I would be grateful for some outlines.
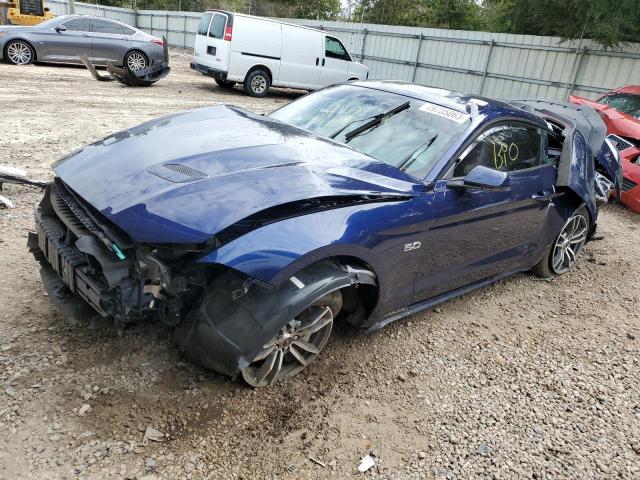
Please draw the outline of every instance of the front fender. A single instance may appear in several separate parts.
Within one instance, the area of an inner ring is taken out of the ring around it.
[[[372,212],[381,204],[371,204],[344,208],[310,214],[279,221],[254,230],[219,248],[200,259],[200,263],[214,263],[221,264],[269,284],[278,284],[287,279],[297,271],[324,258],[343,256],[357,258],[366,264],[375,272],[380,266],[380,261],[374,250],[367,245],[372,241],[370,232],[364,228],[350,228],[350,224],[360,224],[366,217],[375,222],[376,215]]]

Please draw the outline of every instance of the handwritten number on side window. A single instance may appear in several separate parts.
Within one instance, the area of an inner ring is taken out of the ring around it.
[[[493,160],[495,169],[500,170],[517,161],[519,154],[519,147],[514,143],[508,144],[497,141],[493,143]]]

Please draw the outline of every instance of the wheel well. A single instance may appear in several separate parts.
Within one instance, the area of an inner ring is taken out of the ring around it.
[[[9,44],[10,44],[15,41],[20,41],[26,43],[30,47],[33,52],[34,57],[33,61],[37,61],[37,52],[32,43],[29,41],[25,39],[21,38],[16,38],[12,40],[11,40],[5,45],[3,53],[4,58],[6,59],[7,51]]]
[[[372,267],[366,262],[358,258],[346,256],[334,257],[334,259],[338,264],[356,271],[360,270],[368,272],[367,281],[342,288],[341,291],[343,299],[342,309],[337,319],[342,319],[351,325],[357,327],[363,324],[369,315],[374,309],[378,302],[379,294],[379,287],[376,274]],[[368,283],[373,279],[375,283]]]
[[[254,66],[250,68],[245,76],[245,80],[249,75],[249,74],[255,71],[260,69],[266,71],[269,77],[269,81],[271,85],[273,82],[273,78],[271,70],[266,66],[264,65],[254,65]]]

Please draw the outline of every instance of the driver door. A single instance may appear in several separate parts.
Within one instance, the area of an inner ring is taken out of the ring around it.
[[[79,58],[83,54],[90,58],[93,56],[93,48],[92,29],[91,18],[75,18],[63,23],[64,30],[60,29],[59,31],[52,29],[47,36],[46,42],[47,54],[47,60],[62,62],[71,62],[75,63],[79,62]]]
[[[556,167],[543,163],[543,140],[540,128],[517,124],[501,124],[482,133],[444,173],[441,180],[436,183],[433,209],[435,213],[426,236],[430,248],[424,250],[424,257],[414,285],[414,294],[417,300],[433,297],[505,272],[512,271],[527,263],[527,259],[538,252],[541,246],[543,228],[554,191],[555,176],[545,171]],[[461,180],[477,165],[507,172],[509,187],[500,191],[478,188],[462,188],[447,184],[449,180]]]
[[[319,84],[319,88],[330,85],[345,82],[348,78],[348,70],[351,59],[346,49],[338,39],[324,35],[324,54],[322,57]]]

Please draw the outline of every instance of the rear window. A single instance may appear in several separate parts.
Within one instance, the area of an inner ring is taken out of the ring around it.
[[[210,37],[218,39],[223,39],[226,22],[227,19],[226,16],[219,14],[215,14],[212,21],[209,33]]]
[[[213,15],[212,13],[208,12],[203,14],[201,18],[200,23],[198,29],[198,35],[202,35],[206,36],[208,34],[208,30],[209,24]]]
[[[123,34],[123,29],[121,25],[113,22],[101,20],[94,20],[94,32],[96,33],[119,34]]]

